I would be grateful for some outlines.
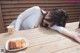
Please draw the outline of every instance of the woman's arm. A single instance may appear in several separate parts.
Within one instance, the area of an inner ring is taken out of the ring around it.
[[[15,28],[16,31],[19,31],[21,24],[24,20],[25,18],[26,20],[26,11],[25,11],[19,15],[16,21]]]
[[[80,34],[78,34],[74,32],[72,32],[63,27],[55,25],[56,26],[50,27],[50,28],[59,32],[67,36],[72,38],[80,43],[80,36],[79,38]]]
[[[21,25],[23,21],[33,14],[34,11],[35,13],[36,9],[40,9],[40,7],[38,6],[34,6],[30,8],[21,13],[18,17],[16,21],[15,28],[16,31],[19,31]]]

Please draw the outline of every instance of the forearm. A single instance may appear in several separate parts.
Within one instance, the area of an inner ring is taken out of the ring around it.
[[[80,34],[79,34],[75,32],[70,31],[67,29],[63,27],[59,26],[54,25],[56,26],[50,27],[50,28],[59,32],[60,32],[60,33],[72,38],[78,42],[80,43],[80,37],[79,39]]]
[[[72,38],[74,36],[78,33],[70,31],[69,30],[65,28],[59,33],[61,33],[67,36]]]
[[[67,36],[71,37],[77,34],[74,32],[72,32],[65,28],[61,26],[53,25],[55,26],[51,27],[50,28],[59,32],[62,34],[66,35]]]
[[[77,32],[72,32],[66,29],[65,29],[61,31],[61,33],[67,36],[72,38],[78,42],[80,43],[80,36],[79,38],[80,34],[76,33]]]

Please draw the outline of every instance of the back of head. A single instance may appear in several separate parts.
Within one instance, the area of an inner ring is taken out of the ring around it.
[[[68,17],[67,13],[62,9],[54,9],[50,11],[50,13],[51,21],[55,24],[59,26],[61,26],[65,27],[66,22]]]

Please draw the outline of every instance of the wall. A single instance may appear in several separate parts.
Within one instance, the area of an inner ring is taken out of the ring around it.
[[[69,14],[69,18],[67,22],[73,22],[73,21],[78,21],[80,17],[80,2],[66,2],[64,0],[0,0],[0,5],[1,7],[0,8],[1,10],[0,10],[0,18],[1,18],[1,20],[0,21],[3,23],[0,23],[1,29],[0,30],[3,30],[4,33],[4,30],[6,30],[6,26],[8,26],[11,23],[12,20],[16,19],[18,15],[26,9],[30,7],[37,5],[44,9],[44,10],[49,11],[50,9],[52,9],[52,8],[63,8],[64,10],[67,11],[68,14]],[[2,27],[2,26],[4,26]],[[2,20],[2,21],[1,20]]]

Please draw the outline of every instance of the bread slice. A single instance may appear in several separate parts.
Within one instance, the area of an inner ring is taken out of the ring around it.
[[[10,47],[7,47],[11,50],[16,48],[16,45],[14,41],[10,41],[8,45]]]
[[[21,40],[17,40],[15,41],[16,45],[16,48],[22,48],[22,41]]]

